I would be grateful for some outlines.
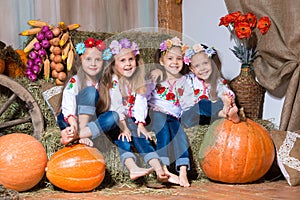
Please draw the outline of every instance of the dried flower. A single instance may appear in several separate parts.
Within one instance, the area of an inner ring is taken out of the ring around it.
[[[234,54],[240,61],[242,63],[242,67],[245,66],[251,65],[255,58],[257,42],[254,44],[252,43],[254,39],[254,28],[258,28],[261,34],[263,35],[267,33],[271,25],[270,19],[266,16],[260,18],[258,22],[256,16],[252,13],[249,12],[243,16],[240,11],[236,12],[230,13],[225,16],[220,18],[219,26],[223,25],[223,26],[227,27],[236,45],[231,50]]]

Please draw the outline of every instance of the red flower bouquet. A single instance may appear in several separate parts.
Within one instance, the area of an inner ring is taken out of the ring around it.
[[[236,12],[230,13],[225,16],[220,18],[219,26],[223,26],[227,27],[236,45],[231,50],[240,61],[242,63],[242,67],[251,65],[255,57],[256,52],[257,40],[255,33],[255,28],[258,28],[261,34],[263,35],[267,33],[270,27],[271,23],[270,19],[266,16],[262,17],[258,21],[255,15],[249,12],[243,16],[240,11]]]

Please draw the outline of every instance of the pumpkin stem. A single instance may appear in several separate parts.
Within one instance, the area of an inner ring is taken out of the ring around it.
[[[239,111],[239,116],[241,121],[246,122],[246,118],[247,119],[245,114],[244,109],[242,106]]]

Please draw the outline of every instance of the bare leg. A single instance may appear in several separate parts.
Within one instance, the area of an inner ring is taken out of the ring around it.
[[[79,130],[83,129],[88,123],[89,122],[91,121],[92,117],[93,116],[85,114],[82,114],[78,115]]]
[[[224,105],[223,107],[223,111],[222,115],[224,115],[219,117],[227,117],[227,115],[230,109],[233,102],[233,97],[229,94],[225,92],[225,93],[222,94],[222,100]]]
[[[141,168],[137,166],[133,158],[127,158],[124,163],[127,168],[128,169],[130,174],[130,178],[131,180],[135,180],[139,178],[140,177],[147,175],[148,175],[154,170],[151,168],[147,169],[145,168]]]
[[[180,186],[185,187],[190,187],[190,186],[187,176],[187,166],[180,166],[179,179]]]
[[[157,180],[161,182],[167,182],[169,178],[169,177],[164,171],[159,160],[157,159],[152,159],[149,161],[149,165],[153,168],[156,173],[157,177]]]
[[[167,176],[169,176],[168,181],[168,182],[176,184],[179,184],[179,177],[176,175],[170,172],[168,171],[170,170],[168,170],[166,165],[164,165],[163,168],[164,171]]]

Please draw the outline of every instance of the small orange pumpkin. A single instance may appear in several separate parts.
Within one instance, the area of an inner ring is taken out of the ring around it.
[[[95,148],[87,146],[83,144],[77,144],[73,145],[64,147],[53,154],[48,162],[46,171],[46,175],[49,181],[56,186],[64,190],[72,192],[81,192],[88,191],[92,190],[101,184],[105,176],[105,161],[103,155]]]
[[[43,177],[45,173],[45,169],[47,161],[47,157],[46,152],[42,144],[36,139],[33,136],[22,133],[12,133],[0,137],[0,183],[4,185],[6,188],[13,189],[19,191],[25,191],[30,189],[39,183]]]
[[[209,128],[201,144],[199,152],[200,167],[206,176],[212,180],[228,183],[247,183],[256,181],[266,174],[273,162],[275,154],[275,149],[269,133],[263,126],[249,119],[236,124],[226,119],[221,119],[214,122]]]

